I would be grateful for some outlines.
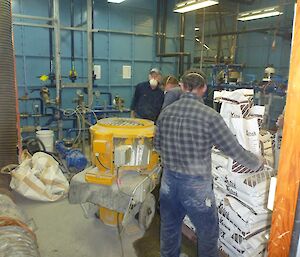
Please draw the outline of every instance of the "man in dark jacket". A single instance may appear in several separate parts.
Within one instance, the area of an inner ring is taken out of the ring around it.
[[[161,110],[164,99],[164,92],[160,89],[159,85],[161,81],[161,72],[156,68],[152,68],[149,73],[149,80],[138,84],[135,91],[131,106],[131,111],[132,109],[131,116],[133,117],[147,119],[155,122]]]

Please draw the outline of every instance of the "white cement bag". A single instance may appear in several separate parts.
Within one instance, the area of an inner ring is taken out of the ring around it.
[[[242,175],[250,173],[255,173],[256,171],[249,169],[235,161],[231,158],[225,155],[220,151],[218,149],[214,148],[212,152],[211,158],[212,160],[212,165],[216,167],[217,169],[220,168],[227,170],[227,173],[233,173],[237,175]],[[224,174],[223,170],[222,173]]]
[[[222,103],[220,111],[220,115],[224,118],[225,121],[232,118],[233,117],[237,118],[248,117],[250,113],[250,109],[251,109],[253,105],[253,101],[251,98],[247,97],[241,92],[239,90],[235,90],[237,91],[229,92],[225,91],[220,100],[221,104]]]
[[[264,119],[265,107],[266,106],[253,106],[250,110],[249,117],[256,117],[258,120],[258,124],[260,128],[262,127]]]
[[[215,196],[216,206],[219,206],[221,202],[221,200],[222,202],[225,196],[226,196],[226,192],[220,188],[218,186],[214,185],[214,192]]]
[[[230,254],[234,254],[233,256],[251,257],[258,256],[262,256],[264,255],[259,255],[264,252],[266,245],[266,241],[265,235],[266,235],[268,231],[267,230],[259,232],[253,235],[249,235],[249,236],[245,238],[240,235],[233,227],[229,227],[225,226],[221,223],[220,224],[220,234],[219,239],[220,243],[225,245],[229,248],[232,253]]]
[[[67,195],[69,188],[69,184],[67,180],[60,169],[58,163],[52,156],[42,152],[38,152],[33,155],[32,158],[25,159],[16,169],[11,172],[12,179],[10,185],[11,188],[21,194],[27,198],[34,200],[47,201],[56,201],[63,198]]]
[[[223,118],[224,120],[225,118],[229,119],[233,117],[238,118],[242,118],[243,116],[242,110],[240,105],[232,103],[225,102],[221,104],[220,114]]]
[[[265,111],[265,106],[260,106],[256,105],[252,107],[251,107],[249,115],[252,117],[256,117],[260,119],[263,119]]]
[[[270,181],[271,177],[275,175],[276,173],[271,167],[265,166],[262,171],[248,174],[236,174],[228,171],[222,167],[218,166],[217,168],[213,163],[212,168],[212,173],[214,180],[214,185],[221,189],[229,195],[239,198],[250,206],[257,208],[263,208],[266,204]]]
[[[251,196],[260,196],[266,194],[268,191],[271,177],[275,175],[275,172],[271,167],[265,166],[263,170],[252,174],[248,174],[236,176],[235,174],[226,175],[225,177],[225,181],[226,185],[238,190]]]
[[[244,202],[248,205],[255,209],[261,207],[265,208],[267,204],[267,194],[263,194],[259,196],[252,196],[248,194],[238,190],[232,187],[228,186],[226,188],[227,193],[239,199]]]
[[[265,165],[261,171],[249,173],[235,173],[225,168],[221,166],[217,166],[216,163],[212,162],[212,174],[215,180],[216,181],[220,181],[219,183],[224,184],[221,182],[224,182],[226,186],[229,186],[243,192],[253,196],[258,196],[262,194],[265,194],[268,189],[268,185],[270,178],[276,174],[275,170],[269,166]]]
[[[228,224],[232,225],[240,232],[243,237],[246,237],[247,235],[255,233],[260,230],[269,228],[271,220],[270,212],[265,209],[260,213],[257,212],[257,209],[254,209],[237,199],[231,196],[227,196],[219,203],[218,208],[219,216],[226,220]]]
[[[217,167],[221,167],[225,169],[228,169],[231,164],[229,158],[223,154],[218,150],[217,149],[213,149],[211,156],[212,164]]]
[[[239,250],[234,247],[223,240],[221,238],[219,241],[219,249],[229,257],[263,257],[265,256],[266,246],[263,245],[259,247],[258,252],[258,254],[256,250],[256,253],[249,253],[242,250],[242,251]],[[253,254],[255,255],[252,255]]]
[[[215,178],[214,176],[214,186],[220,190],[225,192],[227,194],[226,195],[235,197],[246,203],[248,205],[253,208],[255,208],[256,212],[263,212],[265,208],[267,201],[267,192],[257,196],[250,195],[241,191],[240,191],[235,188],[228,186],[228,184],[221,179],[217,177]]]
[[[239,103],[247,101],[251,98],[252,98],[254,94],[254,90],[252,89],[237,89],[239,90],[231,91],[225,91],[227,90],[219,91],[214,91],[214,101],[217,102],[239,102]]]
[[[220,167],[217,168],[213,166],[212,169],[213,180],[214,185],[218,187],[221,190],[225,192],[227,191],[227,184],[225,182],[226,174],[228,173],[224,168]]]
[[[245,119],[241,118],[232,118],[231,121],[232,126],[234,131],[233,131],[237,138],[237,139],[242,146],[247,150],[257,155],[261,155],[260,148],[259,133],[259,129],[258,122],[257,118],[249,118]]]

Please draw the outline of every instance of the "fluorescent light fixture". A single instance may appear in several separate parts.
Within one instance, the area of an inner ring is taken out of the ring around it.
[[[281,15],[283,14],[280,10],[279,6],[272,6],[274,7],[269,7],[261,9],[250,11],[239,13],[238,17],[237,19],[241,21],[246,21],[263,18],[271,17]]]
[[[120,3],[126,0],[108,0],[108,2],[113,3]]]
[[[183,13],[184,13],[207,7],[210,6],[215,5],[219,3],[219,0],[189,0],[191,1],[186,1],[178,3],[175,7],[174,12]]]
[[[211,50],[210,49],[207,45],[203,43],[203,48],[204,46],[207,50]]]

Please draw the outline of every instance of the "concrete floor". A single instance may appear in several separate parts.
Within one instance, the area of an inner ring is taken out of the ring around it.
[[[36,233],[41,257],[118,257],[122,256],[117,229],[105,225],[99,220],[95,218],[87,220],[84,216],[80,205],[70,205],[67,199],[52,203],[45,203],[26,199],[15,192],[15,200],[17,205],[24,209],[29,217],[33,218],[37,227]],[[132,245],[134,241],[138,239],[141,235],[136,234],[129,236],[123,233],[124,257],[135,257],[137,256]]]

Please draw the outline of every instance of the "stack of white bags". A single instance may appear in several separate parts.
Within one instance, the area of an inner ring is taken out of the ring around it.
[[[220,249],[230,257],[235,257],[239,256],[244,257],[264,256],[267,241],[266,236],[270,227],[271,217],[270,212],[266,209],[270,178],[275,175],[272,167],[266,165],[262,171],[256,172],[249,169],[236,162],[216,149],[212,151],[212,171],[214,179],[214,186],[219,216],[220,234],[219,241]],[[259,130],[259,125],[262,121],[264,112],[264,107],[258,106],[253,106],[251,90],[237,90],[232,92],[223,91],[214,96],[216,100],[222,103],[220,112],[226,123],[243,147],[257,155],[263,155],[267,160],[269,165],[273,166],[272,138],[270,132]]]

